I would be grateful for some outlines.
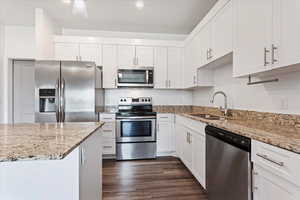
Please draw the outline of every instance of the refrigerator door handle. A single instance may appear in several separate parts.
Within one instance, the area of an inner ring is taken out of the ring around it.
[[[56,121],[59,122],[60,122],[60,97],[59,99],[60,95],[60,83],[59,79],[57,79],[55,87],[55,96],[56,100],[55,98],[56,113]]]
[[[62,79],[61,90],[62,91],[61,94],[61,122],[65,122],[65,79]]]

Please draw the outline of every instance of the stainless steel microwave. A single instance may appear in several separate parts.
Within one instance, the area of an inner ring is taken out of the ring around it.
[[[118,84],[117,84],[119,88],[122,87],[142,87],[153,88],[154,86],[154,68],[152,67],[148,67],[150,68],[145,68],[125,69],[119,69],[118,72]]]

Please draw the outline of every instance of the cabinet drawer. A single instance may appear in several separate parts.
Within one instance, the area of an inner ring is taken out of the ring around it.
[[[157,114],[157,121],[160,122],[174,122],[174,114]]]
[[[100,121],[107,122],[114,122],[115,120],[115,114],[103,113],[101,113],[100,116]]]
[[[116,153],[116,143],[115,139],[103,139],[102,146],[104,156],[105,154],[108,155],[112,155]]]
[[[115,131],[111,129],[102,129],[102,134],[103,138],[111,138],[111,139],[115,138]]]
[[[260,166],[283,178],[299,186],[300,186],[300,173],[299,169],[300,163],[300,155],[277,147],[253,140],[252,141],[252,160],[255,164]]]
[[[206,123],[201,122],[196,120],[190,119],[189,118],[178,115],[176,115],[176,123],[182,124],[183,126],[187,127],[192,130],[193,130],[198,133],[204,136],[205,136],[205,131]]]

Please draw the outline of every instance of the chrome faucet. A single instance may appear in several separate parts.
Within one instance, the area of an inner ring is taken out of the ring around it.
[[[228,110],[227,99],[227,95],[222,91],[218,91],[214,93],[211,100],[211,103],[214,103],[214,99],[216,95],[220,94],[224,96],[224,108],[223,108],[220,106],[221,113],[222,111],[226,117],[228,114]]]

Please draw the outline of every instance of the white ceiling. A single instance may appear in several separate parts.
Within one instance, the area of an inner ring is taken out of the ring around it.
[[[197,24],[205,15],[217,0],[144,0],[145,6],[143,10],[136,9],[135,4],[135,0],[87,0],[88,18],[72,15],[72,6],[62,3],[62,0],[0,0],[0,21],[6,24],[13,25],[34,25],[34,7],[44,8],[56,22],[65,28],[115,31],[138,32],[161,33],[184,34],[189,34]]]

